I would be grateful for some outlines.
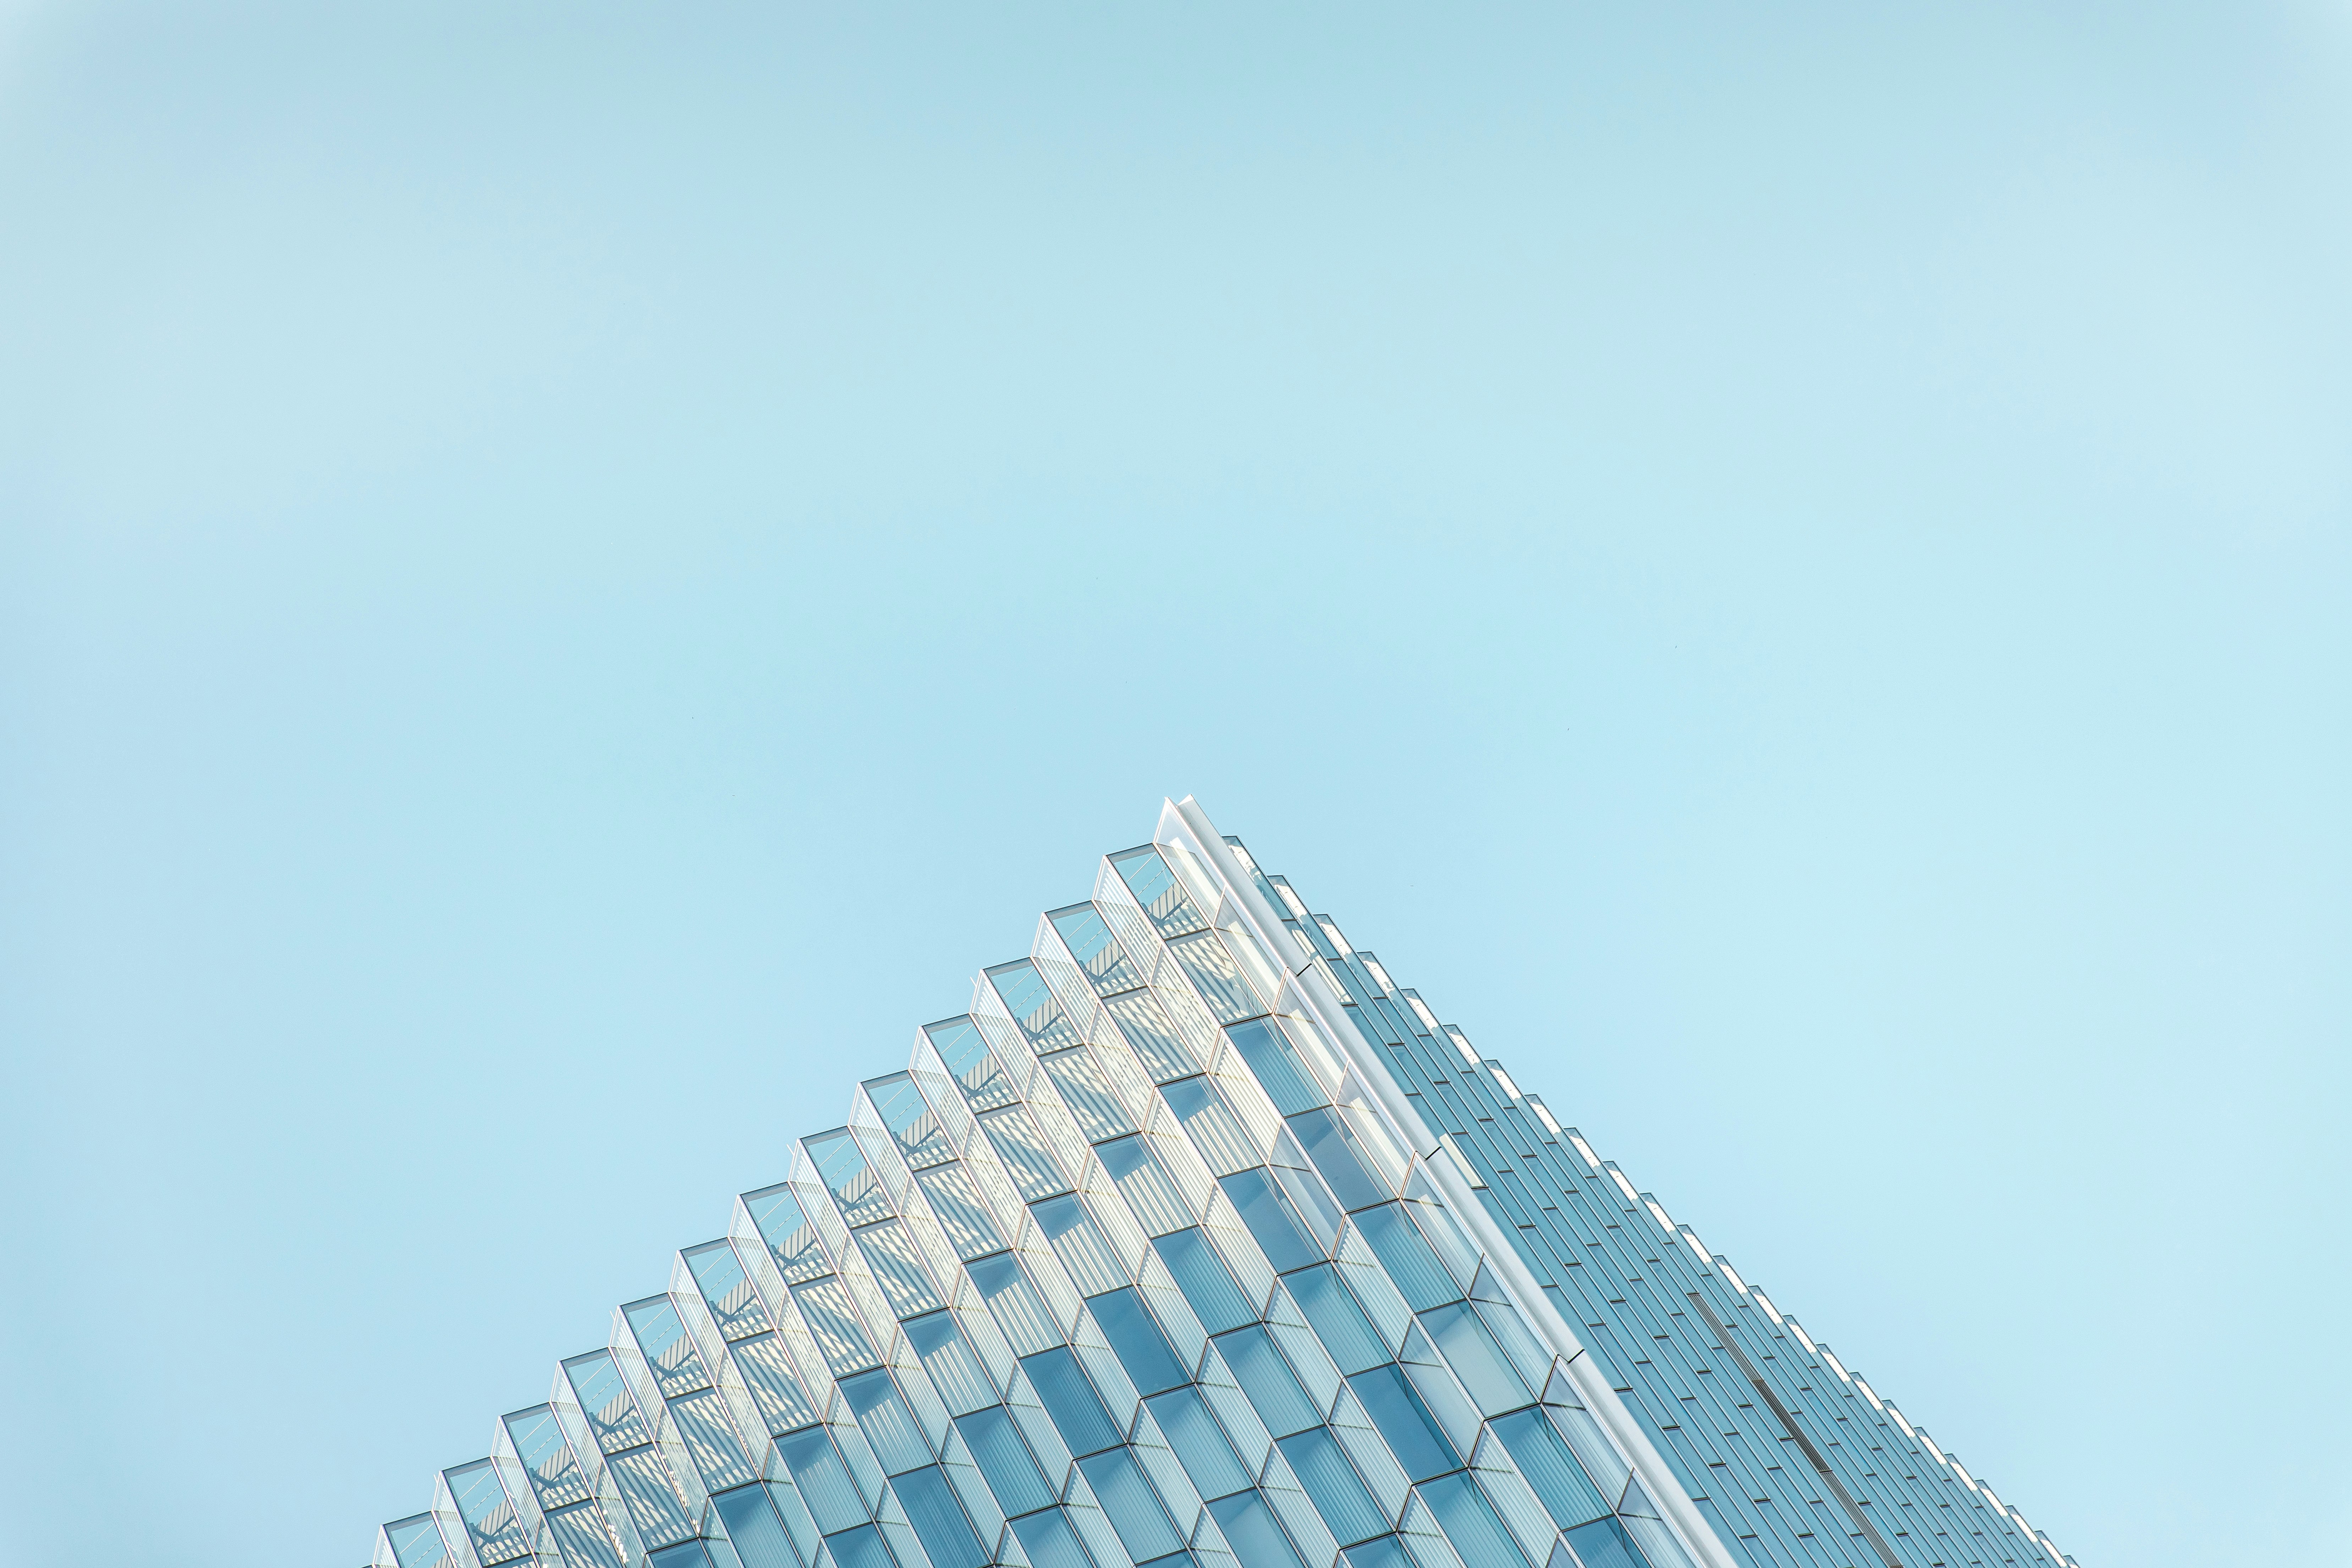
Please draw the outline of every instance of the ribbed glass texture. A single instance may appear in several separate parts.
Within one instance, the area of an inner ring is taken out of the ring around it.
[[[1105,858],[1089,900],[1051,912],[1028,954],[984,972],[969,1013],[922,1027],[907,1070],[858,1087],[845,1124],[802,1139],[782,1182],[739,1198],[727,1236],[682,1249],[664,1291],[619,1309],[607,1344],[561,1363],[547,1403],[501,1418],[490,1456],[442,1472],[429,1510],[381,1528],[373,1568],[1701,1568],[2070,1563],[1927,1438],[1430,1009],[1189,803],[1167,807],[1153,842]]]

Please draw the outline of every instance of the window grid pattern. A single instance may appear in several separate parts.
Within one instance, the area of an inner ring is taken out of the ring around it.
[[[1045,915],[1028,956],[982,973],[969,1013],[921,1028],[908,1069],[858,1087],[846,1125],[799,1141],[784,1182],[739,1197],[727,1236],[678,1253],[666,1292],[619,1308],[606,1346],[562,1363],[548,1403],[500,1418],[489,1457],[441,1472],[429,1510],[380,1529],[371,1568],[1713,1568],[2068,1563],[2009,1509],[1516,1084],[1233,840],[1171,832],[1172,805],[1156,841],[1104,859],[1090,900]],[[1574,1336],[1547,1335],[1509,1280],[1528,1278]],[[1391,1076],[1412,1126],[1364,1090],[1366,1064]],[[1478,1233],[1502,1237],[1514,1267],[1480,1252]],[[1654,1451],[1613,1437],[1630,1413]]]

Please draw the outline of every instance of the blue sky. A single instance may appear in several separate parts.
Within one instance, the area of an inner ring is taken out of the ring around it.
[[[910,1040],[1188,791],[2090,1567],[2347,1563],[2346,1144],[2352,868],[2352,16],[2341,5],[1548,7],[70,5],[0,3],[0,1226],[6,1561],[348,1563],[637,1296]]]

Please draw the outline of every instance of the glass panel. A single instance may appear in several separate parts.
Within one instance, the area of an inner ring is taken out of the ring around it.
[[[711,1568],[711,1561],[699,1540],[689,1540],[678,1545],[653,1552],[648,1557],[649,1568]]]
[[[1031,1352],[1063,1342],[1063,1331],[1047,1312],[1035,1289],[1009,1253],[972,1262],[967,1271],[981,1291],[995,1321],[1018,1355]]]
[[[1342,1373],[1351,1373],[1391,1360],[1391,1350],[1381,1339],[1332,1265],[1326,1264],[1286,1276],[1284,1281],[1311,1327]]]
[[[877,1370],[841,1380],[839,1387],[848,1402],[861,1429],[887,1473],[891,1474],[932,1463],[936,1458],[887,1373]]]
[[[1081,1037],[1065,1016],[1047,983],[1029,961],[1024,960],[985,970],[986,977],[1013,1018],[1034,1051],[1042,1056],[1080,1045]]]
[[[1197,1491],[1205,1499],[1223,1495],[1249,1486],[1251,1478],[1197,1388],[1182,1387],[1153,1397],[1147,1401],[1152,1415]]]
[[[1156,1083],[1202,1071],[1192,1047],[1156,995],[1150,990],[1137,990],[1111,998],[1105,1004],[1118,1028]]]
[[[1055,911],[1047,917],[1099,994],[1107,996],[1142,986],[1145,978],[1128,959],[1098,910],[1090,902]]]
[[[1090,1298],[1087,1305],[1139,1393],[1150,1394],[1189,1382],[1191,1371],[1181,1362],[1136,1289],[1129,1287]]]
[[[814,1423],[817,1418],[803,1390],[782,1342],[772,1332],[739,1342],[730,1351],[771,1434],[779,1434]]]
[[[1082,1129],[1086,1140],[1090,1143],[1136,1131],[1134,1123],[1091,1051],[1077,1049],[1044,1058],[1043,1066]]]
[[[1565,1529],[1611,1512],[1608,1500],[1593,1483],[1561,1436],[1539,1410],[1528,1410],[1498,1418],[1492,1424],[1522,1474],[1556,1523]]]
[[[869,1523],[827,1537],[826,1548],[832,1554],[836,1568],[897,1568],[878,1531]]]
[[[1055,1495],[1037,1466],[1008,1410],[998,1405],[956,1418],[956,1426],[1003,1512],[1011,1518],[1053,1503]]]
[[[1220,1185],[1277,1273],[1324,1260],[1324,1252],[1314,1245],[1266,1171],[1257,1168],[1222,1178]]]
[[[910,1168],[920,1170],[956,1156],[944,1128],[909,1074],[902,1073],[869,1081],[863,1085],[868,1098]]]
[[[892,1485],[933,1568],[983,1568],[990,1557],[972,1529],[943,1473],[935,1467],[912,1471],[896,1478]]]
[[[549,1514],[546,1522],[566,1568],[619,1568],[622,1561],[609,1525],[599,1505],[588,1500]]]
[[[670,1401],[671,1415],[707,1490],[716,1491],[748,1483],[757,1478],[745,1457],[718,1391],[709,1389]]]
[[[939,1309],[944,1305],[923,1268],[913,1239],[900,1222],[894,1220],[864,1227],[853,1235],[873,1274],[887,1298],[894,1315],[901,1318]]]
[[[1221,1176],[1262,1163],[1265,1152],[1247,1133],[1210,1078],[1195,1077],[1165,1085],[1161,1092],[1213,1173]]]
[[[1304,1568],[1303,1563],[1264,1499],[1255,1489],[1212,1501],[1208,1506],[1242,1568]]]
[[[506,1495],[491,1460],[486,1459],[445,1472],[445,1479],[478,1556],[485,1564],[495,1564],[529,1553],[530,1544],[516,1510]]]
[[[652,1433],[636,1408],[609,1352],[599,1352],[564,1361],[562,1367],[584,1416],[601,1448],[608,1454],[652,1441]]]
[[[1203,931],[1169,943],[1169,948],[1219,1024],[1230,1025],[1267,1013],[1268,1003],[1258,994],[1232,955],[1213,931]]]
[[[1255,1320],[1257,1315],[1202,1231],[1196,1227],[1175,1231],[1154,1239],[1153,1246],[1193,1311],[1209,1333],[1222,1332]]]
[[[767,1497],[765,1486],[751,1485],[715,1496],[713,1500],[730,1542],[745,1568],[803,1568]]]
[[[843,1461],[821,1426],[779,1439],[776,1445],[820,1531],[828,1534],[867,1520],[866,1508]]]
[[[1025,1202],[1070,1190],[1070,1181],[1053,1158],[1042,1135],[1024,1109],[1015,1106],[981,1117],[981,1125]]]
[[[1164,940],[1203,929],[1206,925],[1188,898],[1182,885],[1152,847],[1143,847],[1108,858],[1122,881]]]
[[[742,1201],[787,1282],[803,1282],[830,1272],[832,1266],[820,1243],[815,1226],[807,1221],[801,1205],[788,1184],[780,1185],[745,1195]]]
[[[978,1194],[969,1173],[961,1164],[923,1172],[918,1178],[919,1184],[959,1257],[966,1260],[1001,1249],[1006,1245]]]
[[[1381,1261],[1389,1277],[1410,1306],[1418,1311],[1461,1299],[1461,1291],[1422,1235],[1405,1216],[1401,1204],[1391,1204],[1359,1212],[1352,1219]]]
[[[1352,1131],[1334,1109],[1321,1108],[1289,1118],[1288,1125],[1344,1209],[1353,1210],[1390,1200],[1395,1195],[1392,1189],[1377,1179],[1367,1165]]]
[[[1056,1508],[1012,1521],[1013,1529],[1034,1568],[1095,1568],[1063,1511]]]
[[[1080,1468],[1103,1510],[1130,1557],[1139,1564],[1180,1550],[1185,1543],[1171,1521],[1155,1491],[1129,1450],[1120,1447],[1080,1461]]]
[[[1158,1236],[1192,1225],[1196,1219],[1145,1137],[1138,1135],[1102,1144],[1096,1152],[1147,1236]]]
[[[1234,1377],[1271,1434],[1279,1437],[1321,1422],[1324,1413],[1315,1405],[1263,1325],[1254,1325],[1219,1336],[1213,1342],[1234,1373]]]
[[[1295,1142],[1286,1131],[1277,1141],[1277,1162],[1271,1167],[1274,1176],[1322,1250],[1328,1253],[1336,1242],[1344,1216],[1319,1179],[1310,1171],[1279,1163],[1286,1149],[1295,1150]]]
[[[589,1497],[586,1481],[551,1408],[543,1405],[505,1416],[504,1425],[543,1510],[552,1511]]]
[[[866,1153],[852,1132],[843,1130],[803,1140],[803,1143],[839,1206],[845,1223],[853,1228],[886,1217],[892,1213],[888,1194],[869,1163]]]
[[[1424,1482],[1419,1489],[1444,1531],[1465,1561],[1484,1568],[1503,1568],[1526,1563],[1524,1557],[1489,1503],[1465,1473]]]
[[[399,1568],[437,1568],[450,1559],[431,1514],[426,1514],[384,1527]]]
[[[1422,1313],[1419,1321],[1482,1412],[1490,1415],[1532,1404],[1535,1396],[1513,1370],[1472,1308],[1465,1302],[1457,1302]]]
[[[1291,1039],[1274,1019],[1266,1018],[1234,1025],[1223,1031],[1279,1112],[1288,1116],[1328,1103],[1328,1098]]]
[[[1392,1523],[1381,1510],[1330,1432],[1319,1426],[1280,1439],[1277,1445],[1337,1542],[1344,1545],[1385,1532]]]
[[[1078,1198],[1072,1194],[1034,1205],[1031,1211],[1083,1297],[1118,1288],[1129,1281],[1127,1272]]]
[[[924,1033],[974,1111],[982,1111],[1012,1102],[1019,1098],[1018,1089],[993,1057],[982,1033],[968,1016],[925,1026]]]
[[[1081,1456],[1118,1445],[1123,1437],[1075,1356],[1066,1348],[1057,1348],[1022,1358],[1022,1366],[1043,1405],[1073,1455]]]
[[[913,1320],[906,1324],[908,1340],[916,1351],[924,1372],[952,1415],[960,1415],[997,1402],[998,1393],[977,1357],[958,1329],[951,1314],[942,1312]]]
[[[648,1549],[689,1538],[694,1532],[667,1469],[654,1449],[648,1447],[613,1456],[608,1462],[609,1473],[615,1477],[632,1520]]]
[[[640,1351],[646,1358],[662,1395],[671,1398],[709,1385],[709,1381],[672,1300],[666,1295],[628,1304],[621,1310]]]
[[[1613,1518],[1603,1518],[1567,1531],[1569,1541],[1584,1568],[1648,1568],[1634,1549],[1622,1524]]]
[[[1462,1458],[1399,1366],[1390,1363],[1348,1376],[1347,1382],[1411,1479],[1419,1480],[1462,1468]]]
[[[689,1249],[683,1254],[698,1288],[722,1335],[731,1340],[767,1331],[772,1327],[743,1266],[730,1241],[720,1240]]]
[[[838,1376],[877,1365],[877,1359],[856,1316],[847,1294],[838,1279],[828,1279],[815,1283],[792,1287],[792,1295],[830,1371]]]
[[[1386,1535],[1348,1549],[1344,1560],[1349,1568],[1417,1568],[1399,1539],[1393,1535]]]

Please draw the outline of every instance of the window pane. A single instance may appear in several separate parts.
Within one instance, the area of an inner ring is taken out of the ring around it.
[[[766,1496],[764,1486],[753,1485],[713,1496],[729,1538],[745,1568],[803,1568]]]
[[[1238,1287],[1214,1248],[1201,1230],[1193,1226],[1157,1237],[1152,1244],[1193,1311],[1210,1333],[1218,1333],[1254,1321],[1258,1315]]]
[[[956,1419],[955,1425],[1003,1512],[1009,1517],[1025,1513],[1055,1500],[1009,1412],[999,1405]]]
[[[1284,1282],[1323,1345],[1343,1373],[1351,1373],[1392,1360],[1392,1350],[1382,1342],[1333,1266],[1327,1264],[1286,1275]]]
[[[1253,1489],[1208,1503],[1210,1509],[1233,1552],[1244,1568],[1305,1568],[1297,1554],[1262,1497]]]
[[[930,1464],[935,1457],[887,1371],[877,1370],[842,1380],[839,1385],[856,1417],[859,1426],[887,1474]]]
[[[1648,1568],[1634,1549],[1622,1524],[1616,1519],[1606,1517],[1567,1531],[1568,1539],[1585,1568]]]
[[[1467,1563],[1476,1563],[1481,1568],[1506,1568],[1526,1563],[1523,1554],[1489,1504],[1466,1474],[1457,1474],[1423,1483],[1420,1489],[1444,1531]]]
[[[1075,1532],[1059,1507],[1013,1521],[1013,1528],[1034,1568],[1095,1568]]]
[[[1135,1289],[1129,1288],[1090,1298],[1087,1304],[1139,1393],[1150,1394],[1190,1382],[1190,1370],[1179,1360],[1166,1336]]]
[[[1344,1545],[1382,1533],[1391,1526],[1328,1430],[1318,1426],[1279,1440],[1278,1447],[1337,1541]]]
[[[910,1342],[919,1355],[923,1370],[952,1415],[961,1415],[997,1402],[998,1393],[977,1357],[958,1329],[950,1313],[942,1312],[911,1321],[905,1326]]]
[[[914,1470],[896,1478],[892,1485],[933,1568],[982,1568],[990,1557],[973,1531],[943,1473],[935,1467]]]
[[[1563,1439],[1538,1408],[1503,1416],[1492,1423],[1520,1471],[1556,1523],[1564,1529],[1611,1512],[1609,1501],[1590,1479]]]
[[[820,1531],[828,1534],[867,1520],[865,1503],[823,1428],[818,1427],[780,1439],[776,1445],[791,1471],[794,1482]]]
[[[1224,1032],[1278,1110],[1286,1116],[1328,1103],[1326,1097],[1314,1080],[1293,1045],[1270,1018],[1231,1026]]]
[[[1411,1479],[1418,1480],[1459,1468],[1464,1462],[1398,1366],[1391,1363],[1350,1376],[1346,1380]]]
[[[1244,1171],[1222,1179],[1220,1184],[1274,1269],[1280,1272],[1324,1260],[1321,1248],[1315,1247],[1265,1169]]]
[[[1532,1404],[1534,1396],[1505,1359],[1478,1316],[1466,1302],[1457,1302],[1420,1314],[1421,1323],[1484,1415],[1491,1415]]]
[[[1204,1499],[1224,1495],[1249,1486],[1251,1479],[1198,1390],[1187,1386],[1157,1396],[1147,1402],[1152,1415],[1192,1484]]]
[[[1262,1326],[1254,1325],[1219,1337],[1214,1342],[1234,1374],[1234,1378],[1272,1435],[1278,1436],[1320,1423],[1323,1414],[1311,1401],[1276,1344]]]
[[[1417,1311],[1460,1300],[1462,1294],[1423,1236],[1404,1215],[1402,1204],[1390,1204],[1360,1212],[1352,1217],[1408,1304]]]
[[[1081,1456],[1118,1445],[1123,1438],[1075,1356],[1065,1347],[1023,1358],[1022,1364],[1041,1402],[1073,1455]]]
[[[1103,1510],[1132,1559],[1142,1563],[1181,1549],[1185,1543],[1171,1524],[1157,1495],[1129,1451],[1121,1447],[1080,1461],[1080,1466]]]

